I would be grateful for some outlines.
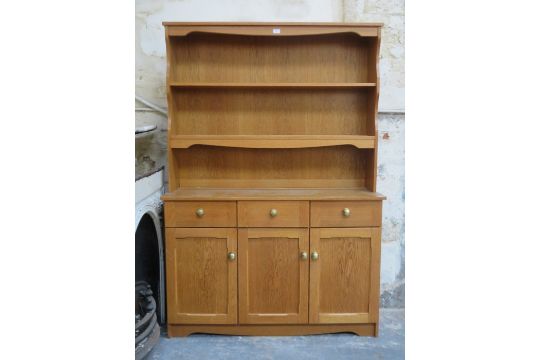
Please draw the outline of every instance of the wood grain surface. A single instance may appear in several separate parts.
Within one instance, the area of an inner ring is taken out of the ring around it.
[[[237,223],[236,201],[185,201],[183,202],[165,202],[164,206],[165,226],[168,227],[236,227]],[[204,212],[204,216],[197,216],[196,211],[201,208]]]
[[[238,201],[238,227],[309,227],[309,201]],[[270,213],[273,210],[277,210],[277,215],[273,217]]]
[[[372,269],[375,264],[374,253],[378,248],[377,244],[380,240],[371,228],[350,228],[334,229],[330,228],[322,229],[312,228],[310,234],[310,252],[318,252],[320,256],[318,260],[310,262],[310,323],[366,323],[371,322],[370,311],[374,307],[370,304],[372,291],[378,290],[378,284],[372,284]]]
[[[231,261],[227,259],[228,252],[237,252],[237,230],[232,228],[226,229],[176,228],[167,228],[166,235],[167,311],[168,323],[201,324],[237,324],[237,261]]]
[[[300,259],[299,255],[301,251],[307,252],[309,247],[309,234],[307,229],[239,229],[239,318],[241,324],[274,324],[291,323],[296,324],[307,323],[308,316],[309,261]]]
[[[162,197],[165,203],[167,295],[169,330],[170,336],[183,336],[196,332],[244,335],[298,335],[348,331],[361,335],[376,336],[378,332],[381,224],[383,195],[376,193],[378,140],[377,111],[380,86],[379,56],[382,24],[310,23],[194,23],[165,22],[167,56],[168,152],[169,192]],[[270,209],[277,210],[277,216],[270,216]],[[309,253],[307,258],[299,256],[301,252]]]
[[[382,201],[311,201],[311,227],[376,227],[381,226],[382,216]],[[344,215],[344,208],[349,209],[350,213],[348,217]]]

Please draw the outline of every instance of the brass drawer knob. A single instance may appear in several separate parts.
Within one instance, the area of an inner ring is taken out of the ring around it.
[[[203,208],[199,208],[196,210],[196,214],[199,218],[200,217],[204,216],[205,213]]]
[[[233,252],[229,252],[227,256],[230,261],[234,261],[236,258],[236,254]]]
[[[343,211],[343,216],[345,217],[349,217],[351,213],[350,209],[348,208],[344,208]]]
[[[308,253],[303,251],[301,252],[300,253],[300,259],[303,260],[307,260],[308,258]]]
[[[319,259],[319,255],[318,252],[314,251],[316,252],[312,252],[311,254],[311,258],[313,261],[317,261]]]
[[[271,209],[270,211],[270,215],[271,217],[275,217],[279,214],[278,213],[277,209]]]

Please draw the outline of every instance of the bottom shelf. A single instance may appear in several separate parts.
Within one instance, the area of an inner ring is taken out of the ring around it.
[[[168,201],[200,200],[204,201],[221,200],[373,200],[377,201],[387,199],[384,195],[361,188],[348,189],[320,188],[289,188],[255,189],[212,188],[181,188],[163,195],[162,199]]]

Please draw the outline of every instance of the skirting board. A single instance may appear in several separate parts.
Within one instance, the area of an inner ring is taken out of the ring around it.
[[[184,337],[196,333],[201,333],[225,335],[262,336],[283,336],[340,333],[346,332],[356,334],[360,336],[378,336],[378,328],[377,324],[348,324],[326,325],[233,325],[174,325],[168,324],[168,337]]]

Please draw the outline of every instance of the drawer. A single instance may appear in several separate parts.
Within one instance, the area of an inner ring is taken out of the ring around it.
[[[373,226],[377,227],[381,225],[382,211],[382,201],[311,201],[311,227],[366,227]]]
[[[166,201],[164,207],[165,227],[236,227],[236,202],[232,201],[217,202],[201,201]]]
[[[238,201],[238,227],[309,227],[309,201]]]

